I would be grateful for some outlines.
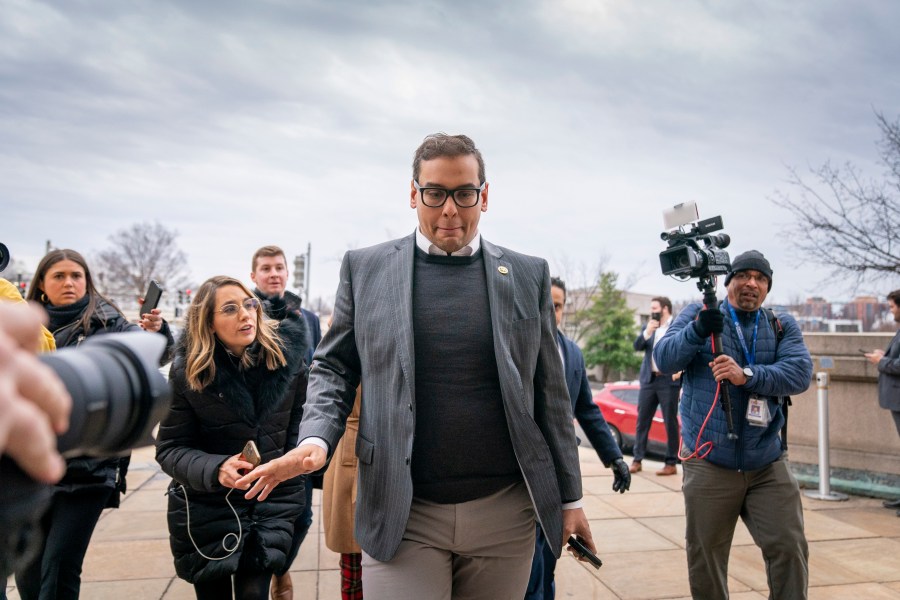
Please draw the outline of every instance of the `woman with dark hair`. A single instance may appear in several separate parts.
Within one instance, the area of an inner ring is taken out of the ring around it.
[[[22,600],[43,599],[73,600],[79,598],[82,564],[91,536],[103,509],[118,506],[121,493],[126,489],[125,478],[129,457],[103,458],[82,456],[66,458],[66,475],[55,487],[50,507],[43,519],[43,545],[39,554],[15,576],[18,591]],[[130,323],[112,302],[99,293],[94,285],[90,270],[82,255],[71,249],[58,249],[50,252],[40,261],[26,298],[41,304],[49,315],[48,328],[54,337],[57,348],[77,346],[87,337],[111,333],[144,330],[164,335],[167,340],[166,351],[161,364],[165,362],[174,343],[169,328],[158,308],[142,316],[139,325]]]
[[[173,392],[171,408],[159,427],[156,457],[164,472],[173,477],[168,492],[168,523],[171,547],[178,576],[193,584],[199,600],[228,598],[266,600],[273,573],[285,566],[292,541],[294,523],[306,503],[302,477],[289,480],[264,502],[245,499],[242,491],[233,494],[236,479],[255,466],[242,453],[248,442],[254,442],[262,463],[280,457],[295,446],[306,393],[305,323],[302,317],[289,315],[277,325],[266,319],[254,294],[237,279],[219,275],[201,284],[188,310],[185,330],[178,345],[169,380]]]

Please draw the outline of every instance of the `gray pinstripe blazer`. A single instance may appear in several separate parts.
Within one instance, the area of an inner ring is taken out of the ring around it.
[[[354,402],[356,386],[363,380],[363,399],[356,449],[359,460],[359,480],[355,528],[358,542],[369,555],[384,562],[396,553],[407,523],[412,497],[410,462],[415,426],[415,374],[412,323],[412,289],[415,235],[347,253],[343,260],[332,325],[315,352],[299,439],[315,436],[325,439],[332,449],[336,446]],[[580,472],[571,408],[555,338],[556,329],[551,299],[549,270],[546,261],[500,248],[481,239],[501,391],[513,446],[539,519],[556,556],[560,555],[562,542],[561,503],[582,497]]]

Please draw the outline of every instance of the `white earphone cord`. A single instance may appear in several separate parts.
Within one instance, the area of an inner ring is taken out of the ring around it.
[[[184,486],[180,485],[181,489],[185,496],[185,500],[187,520],[187,531],[189,538],[197,551],[203,558],[212,561],[218,561],[223,560],[229,557],[238,549],[242,535],[242,528],[240,519],[236,511],[228,498],[234,489],[229,490],[225,497],[225,501],[234,514],[238,524],[238,534],[229,533],[224,536],[221,543],[224,550],[228,552],[225,556],[217,558],[208,556],[201,551],[193,538],[190,528],[190,513],[188,495]],[[228,537],[232,537],[236,540],[234,544],[230,549],[226,544]]]

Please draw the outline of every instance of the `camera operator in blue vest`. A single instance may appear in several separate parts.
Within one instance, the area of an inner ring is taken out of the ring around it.
[[[798,483],[791,472],[780,433],[785,420],[780,398],[806,391],[812,378],[812,362],[795,319],[782,313],[774,322],[761,307],[772,285],[772,268],[763,254],[752,249],[736,257],[725,280],[728,299],[717,308],[693,304],[680,313],[663,338],[655,346],[653,356],[663,373],[684,370],[681,408],[683,448],[683,488],[686,510],[686,544],[691,592],[694,598],[727,599],[727,565],[737,518],[742,518],[764,556],[771,599],[805,599],[808,593],[808,552]],[[733,431],[729,429],[720,393],[725,386],[730,394]],[[721,332],[722,354],[713,358],[710,335]]]

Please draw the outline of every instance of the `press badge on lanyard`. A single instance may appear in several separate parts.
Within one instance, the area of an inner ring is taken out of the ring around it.
[[[749,398],[745,417],[750,425],[760,427],[767,427],[771,420],[771,416],[768,406],[767,399],[753,393]],[[755,354],[758,331],[759,320],[761,311],[757,309],[756,320],[754,325],[751,348],[748,348],[742,329],[736,314],[732,306],[728,303],[728,308],[734,324],[738,339],[748,366],[753,366],[755,362]]]
[[[753,426],[762,427],[766,427],[771,420],[771,416],[768,407],[767,399],[754,394],[749,398],[746,416],[748,423]]]

